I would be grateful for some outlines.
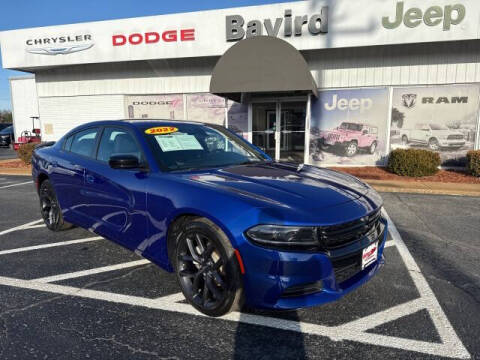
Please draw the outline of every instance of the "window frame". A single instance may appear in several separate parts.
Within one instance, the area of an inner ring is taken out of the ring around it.
[[[98,159],[98,153],[103,135],[106,129],[116,129],[124,131],[130,135],[134,140],[139,150],[141,157],[139,160],[139,164],[143,169],[148,171],[150,169],[148,161],[143,148],[138,140],[137,136],[127,127],[125,126],[114,124],[116,125],[105,125],[101,127],[100,135],[96,143],[95,152],[94,157],[91,159],[101,164],[107,165],[109,167],[108,161],[103,161]]]
[[[62,145],[62,150],[69,153],[86,159],[95,160],[95,157],[93,157],[93,153],[95,150],[95,154],[98,146],[99,136],[99,135],[102,131],[102,127],[100,126],[90,126],[92,127],[88,127],[80,129],[68,135]],[[92,130],[93,129],[97,129],[97,132],[94,140],[94,144],[92,149],[92,153],[89,155],[85,155],[81,154],[71,151],[71,145],[72,147],[74,137],[80,133],[88,130]],[[72,142],[70,144],[70,148],[68,149],[65,148],[69,138],[72,138]]]

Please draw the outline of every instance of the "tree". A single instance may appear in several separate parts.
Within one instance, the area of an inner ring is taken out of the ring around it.
[[[393,108],[392,111],[392,126],[395,122],[398,128],[402,128],[404,123],[405,115],[404,113],[400,111],[396,108]]]
[[[9,110],[1,110],[0,113],[0,123],[12,123],[13,119],[12,116],[12,112]]]

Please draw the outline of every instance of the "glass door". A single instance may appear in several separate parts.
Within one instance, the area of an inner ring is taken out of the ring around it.
[[[252,103],[252,143],[260,148],[271,157],[276,160],[300,163],[304,162],[305,141],[306,101],[275,101],[277,102]]]
[[[283,102],[280,104],[281,110],[281,114],[279,130],[280,131],[279,160],[298,163],[304,163],[305,141],[306,109],[306,102],[300,101],[298,102]]]
[[[277,102],[270,102],[268,103],[252,103],[252,143],[262,149],[267,154],[274,159],[276,159],[276,142],[275,140],[277,128]]]

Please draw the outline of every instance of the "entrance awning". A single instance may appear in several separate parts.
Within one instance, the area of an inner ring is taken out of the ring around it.
[[[317,96],[317,84],[313,78],[305,60],[301,53],[286,41],[275,37],[265,36],[255,36],[238,42],[228,50],[219,60],[214,68],[210,84],[210,92],[239,102],[243,93],[305,92],[312,93]]]

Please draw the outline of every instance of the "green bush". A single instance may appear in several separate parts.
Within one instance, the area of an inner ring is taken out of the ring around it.
[[[480,150],[475,150],[477,151],[469,151],[467,154],[467,169],[471,175],[475,176],[480,177]]]
[[[39,143],[28,143],[20,146],[17,152],[18,157],[27,165],[31,164],[32,154],[35,147]]]
[[[398,149],[392,151],[389,156],[387,168],[392,173],[403,176],[419,177],[433,175],[437,172],[441,163],[440,156],[438,153],[430,151],[418,149]]]

